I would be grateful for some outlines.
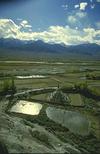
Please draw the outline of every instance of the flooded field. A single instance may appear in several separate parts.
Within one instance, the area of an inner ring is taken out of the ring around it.
[[[15,105],[13,105],[9,111],[9,112],[14,113],[18,113],[26,115],[25,117],[27,117],[27,115],[33,116],[34,118],[34,115],[37,115],[36,121],[38,121],[38,118],[40,118],[44,124],[44,125],[48,125],[45,119],[48,119],[47,121],[49,122],[49,118],[51,120],[55,122],[56,123],[52,125],[60,124],[63,127],[65,127],[69,129],[69,131],[77,135],[78,134],[83,136],[87,136],[88,135],[93,131],[93,134],[98,138],[100,138],[98,134],[99,134],[100,130],[100,124],[99,117],[92,113],[94,111],[87,111],[85,110],[85,106],[82,105],[82,108],[78,108],[80,105],[79,106],[77,105],[77,108],[74,108],[76,105],[76,104],[74,105],[70,103],[69,106],[67,102],[61,106],[60,107],[58,102],[55,102],[54,107],[52,107],[53,103],[50,104],[46,103],[48,97],[50,97],[49,93],[47,98],[44,94],[39,95],[36,95],[35,97],[32,98],[35,98],[34,101],[27,101],[23,100],[17,101]],[[39,100],[37,99],[35,103],[35,100],[36,98],[37,97],[38,98],[39,96]],[[44,101],[43,98],[43,97],[45,97]],[[74,97],[75,93],[73,96]],[[59,108],[56,107],[58,106]],[[62,103],[64,103],[63,101]],[[66,111],[65,109],[66,107]],[[72,94],[71,95],[72,97]]]
[[[39,75],[32,75],[30,76],[16,76],[16,78],[21,79],[26,79],[39,78],[47,78],[47,76]]]
[[[42,105],[38,103],[28,102],[29,101],[20,100],[18,103],[11,108],[10,112],[20,113],[25,114],[34,115],[38,115],[39,114],[41,109],[42,109]]]
[[[77,112],[68,111],[60,109],[59,109],[52,107],[48,107],[46,111],[48,117],[52,120],[60,124],[65,127],[66,127],[72,132],[76,134],[82,135],[84,136],[89,134],[90,127],[90,123],[88,119],[81,114]]]

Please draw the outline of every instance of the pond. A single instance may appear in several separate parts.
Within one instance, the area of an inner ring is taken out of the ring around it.
[[[90,130],[90,124],[89,120],[78,112],[71,111],[67,111],[62,109],[58,109],[54,107],[49,107],[46,109],[46,113],[49,119],[53,120],[55,122],[60,124],[65,127],[69,129],[72,133],[77,134],[84,136],[89,134]]]
[[[19,102],[10,109],[10,112],[20,113],[24,114],[33,115],[38,115],[39,114],[41,109],[42,109],[42,105],[39,103],[35,103],[27,101],[21,100]]]

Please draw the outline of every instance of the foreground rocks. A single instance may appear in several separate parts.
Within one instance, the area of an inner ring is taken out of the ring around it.
[[[99,132],[99,124],[94,124],[96,120],[95,118],[90,116],[90,119],[93,120],[93,124],[94,128],[92,128],[92,130],[96,130],[95,125],[98,126],[97,129],[98,129],[97,134],[96,136],[93,136],[93,131],[91,136],[91,133],[90,135],[85,137],[77,135],[76,135],[67,129],[66,129],[60,125],[57,124],[52,121],[49,121],[49,120],[46,116],[42,110],[41,114],[36,118],[35,119],[33,115],[30,121],[30,118],[27,118],[27,115],[21,116],[22,115],[19,116],[14,113],[15,114],[9,114],[5,112],[8,107],[9,101],[5,99],[0,102],[0,141],[1,145],[0,149],[1,150],[3,144],[3,149],[4,151],[8,150],[9,153],[54,153],[83,154],[85,153],[88,154],[94,153],[99,154],[100,152],[100,139],[97,140],[97,137],[100,131]],[[45,103],[46,107],[43,107],[44,109],[43,108],[44,112],[48,105],[46,104]],[[2,154],[1,151],[0,152],[0,154]]]
[[[78,145],[77,147],[73,146],[68,143],[65,143],[60,140],[57,136],[52,133],[51,133],[48,131],[43,127],[38,125],[39,124],[34,124],[22,119],[23,118],[13,117],[12,117],[2,112],[0,112],[0,139],[2,143],[4,143],[7,148],[9,153],[66,153],[75,153],[80,154],[81,152],[82,151],[78,150]]]

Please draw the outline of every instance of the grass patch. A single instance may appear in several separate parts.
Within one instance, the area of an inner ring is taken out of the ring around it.
[[[80,94],[69,94],[69,97],[71,101],[70,102],[71,105],[76,106],[84,106],[84,103]]]

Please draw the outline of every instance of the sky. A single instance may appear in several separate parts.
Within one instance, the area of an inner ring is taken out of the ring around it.
[[[66,45],[73,45],[85,43],[96,43],[100,45],[100,0],[0,0],[0,38],[10,38],[24,40],[43,40],[44,42],[53,43],[63,43]]]

